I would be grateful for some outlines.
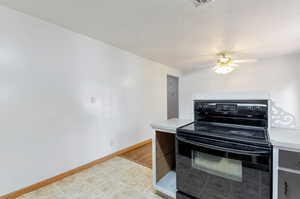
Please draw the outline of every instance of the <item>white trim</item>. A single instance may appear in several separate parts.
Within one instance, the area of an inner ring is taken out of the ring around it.
[[[291,173],[298,174],[300,175],[300,170],[289,169],[289,168],[278,167],[278,171],[279,170]]]
[[[175,199],[176,199],[176,193],[174,193],[168,190],[157,185],[154,185],[154,188],[158,191],[166,195]]]
[[[287,147],[281,146],[277,146],[275,145],[278,150],[288,151],[292,152],[296,152],[300,153],[300,149],[298,148]]]
[[[157,182],[156,181],[156,131],[154,130],[152,137],[152,176],[153,186],[155,187]]]
[[[176,129],[175,131],[173,130],[169,130],[157,128],[154,130],[157,131],[171,134],[176,134]]]
[[[279,149],[275,147],[273,149],[273,199],[277,199],[278,197],[278,174],[279,158]]]

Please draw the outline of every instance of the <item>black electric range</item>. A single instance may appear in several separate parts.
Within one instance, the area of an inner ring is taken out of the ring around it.
[[[271,199],[272,195],[272,147],[269,140],[268,131],[268,100],[237,100],[233,101],[223,100],[209,100],[203,101],[199,100],[194,102],[194,110],[195,122],[177,129],[176,142],[177,195],[177,199],[245,199],[249,198],[264,199]]]

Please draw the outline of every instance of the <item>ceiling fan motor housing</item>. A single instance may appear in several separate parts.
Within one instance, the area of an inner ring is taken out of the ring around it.
[[[192,0],[195,6],[198,7],[198,6],[206,4],[215,0]]]

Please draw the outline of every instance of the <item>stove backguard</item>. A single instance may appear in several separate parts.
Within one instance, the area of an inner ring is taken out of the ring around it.
[[[268,100],[194,100],[194,114],[195,124],[206,123],[212,123],[236,125],[242,125],[267,128],[268,126]]]

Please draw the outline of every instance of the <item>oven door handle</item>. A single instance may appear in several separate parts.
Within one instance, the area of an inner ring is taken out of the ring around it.
[[[238,154],[245,155],[256,155],[256,156],[268,154],[270,153],[270,151],[266,149],[267,150],[262,150],[260,149],[255,151],[251,151],[235,149],[224,147],[216,146],[208,144],[196,142],[188,139],[183,138],[179,136],[176,136],[179,141],[189,144],[195,145],[197,146],[211,149],[216,150]]]

